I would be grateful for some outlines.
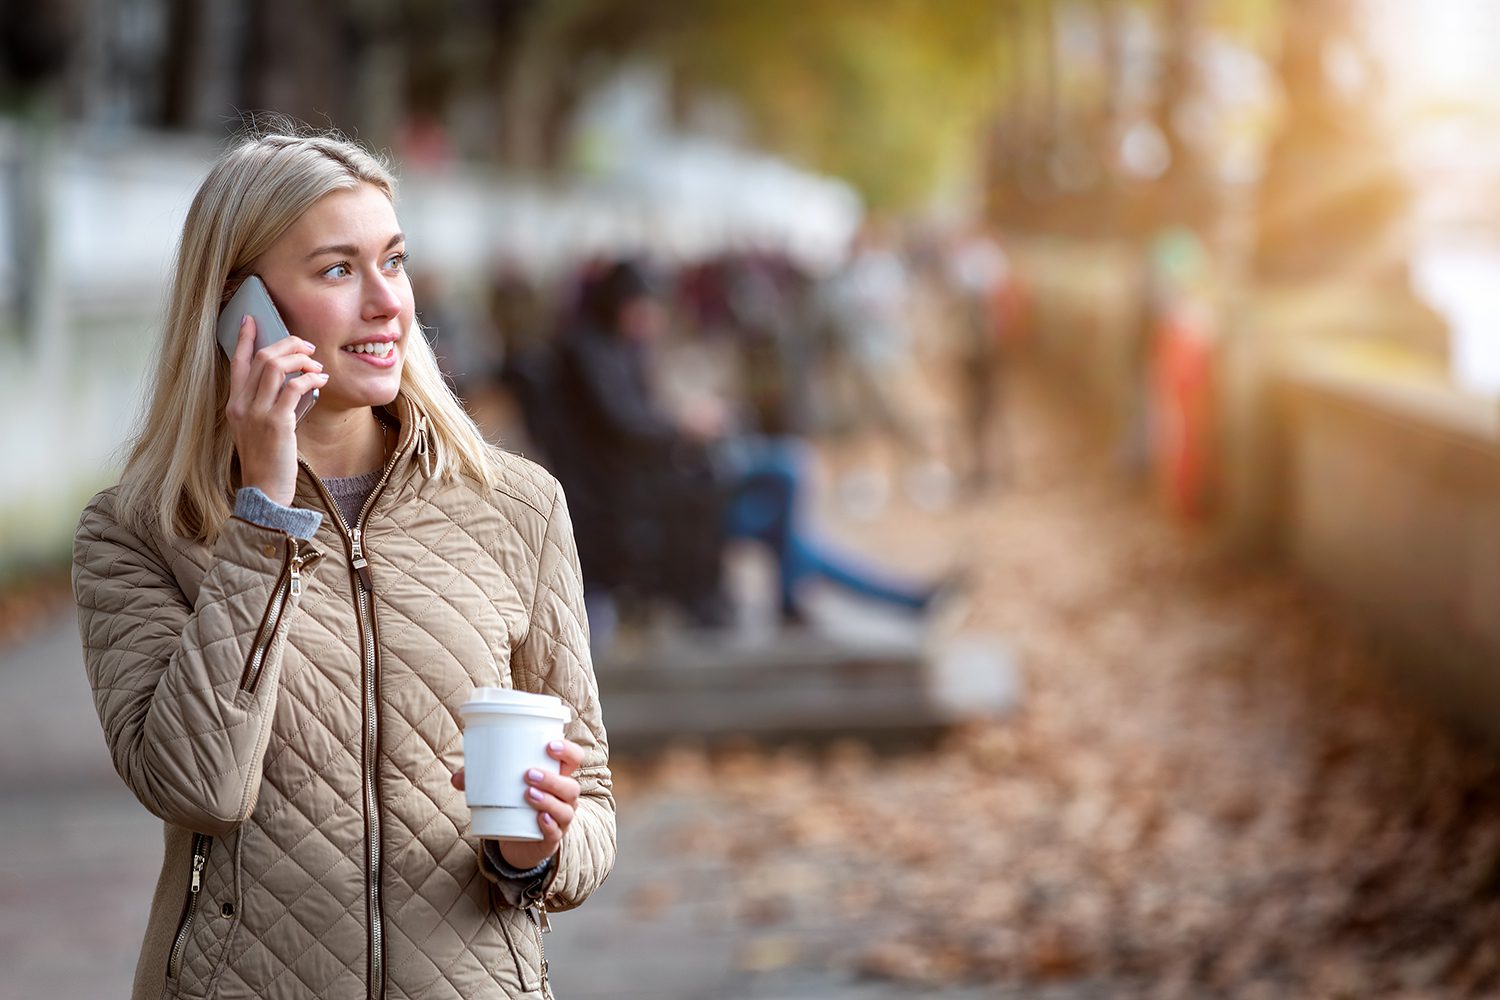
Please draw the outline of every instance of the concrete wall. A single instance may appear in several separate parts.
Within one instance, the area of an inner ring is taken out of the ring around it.
[[[1500,742],[1500,398],[1458,389],[1445,359],[1381,336],[1389,327],[1424,321],[1420,308],[1405,298],[1332,288],[1297,294],[1253,292],[1221,304],[1216,340],[1215,500],[1211,526],[1226,552],[1254,560],[1275,560],[1305,577],[1367,628],[1402,681]],[[1036,295],[1037,352],[1123,440],[1121,400],[1130,394],[1128,346],[1140,301],[1130,256],[1118,244],[1070,245],[1062,241],[1034,239],[1014,251]]]
[[[1492,736],[1500,739],[1500,402],[1463,396],[1434,385],[1424,389],[1376,378],[1336,378],[1305,368],[1286,372],[1285,497],[1283,520],[1287,554],[1301,572],[1354,612],[1376,638],[1386,642],[1401,679]]]

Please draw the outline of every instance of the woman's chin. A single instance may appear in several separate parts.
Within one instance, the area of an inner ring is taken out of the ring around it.
[[[348,380],[331,394],[326,387],[323,392],[334,409],[347,409],[388,406],[398,397],[401,384],[399,367],[378,379],[365,378]]]

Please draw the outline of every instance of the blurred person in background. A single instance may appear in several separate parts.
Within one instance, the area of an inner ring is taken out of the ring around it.
[[[998,242],[977,225],[953,240],[944,259],[944,276],[956,314],[957,349],[955,358],[957,380],[961,393],[961,427],[967,459],[963,472],[965,488],[973,494],[984,494],[1004,473],[1002,428],[1004,323],[1011,280],[1011,262]]]
[[[729,271],[726,293],[728,314],[735,335],[747,429],[767,437],[806,436],[812,427],[814,347],[802,297],[805,282],[788,259],[764,255],[736,259]]]
[[[554,322],[545,306],[539,289],[515,261],[501,261],[493,272],[488,286],[487,305],[492,344],[499,350],[500,360],[496,375],[498,386],[509,398],[515,411],[507,423],[518,428],[525,450],[547,463],[546,426],[540,419],[544,394],[550,378],[551,351]]]
[[[568,509],[556,480],[535,464],[489,447],[446,386],[418,322],[389,170],[360,146],[291,128],[241,138],[215,164],[195,195],[183,230],[148,409],[119,485],[97,495],[84,510],[75,545],[74,584],[89,681],[117,771],[145,807],[165,822],[165,856],[134,983],[133,997],[302,994],[330,999],[389,995],[542,998],[549,988],[539,933],[546,911],[578,906],[609,873],[615,853],[612,786]],[[561,773],[527,775],[539,840],[499,842],[467,835],[457,710],[477,685],[560,694],[575,713],[564,740],[548,745]],[[215,340],[220,309],[251,274],[263,279],[292,334],[256,352],[254,320],[242,319],[232,361]],[[294,410],[312,388],[321,394],[299,425]]]
[[[819,294],[835,365],[851,398],[855,432],[874,428],[884,441],[896,445],[908,497],[923,509],[938,510],[946,506],[951,490],[951,474],[939,460],[910,398],[916,368],[909,268],[884,225],[871,221],[856,234],[849,257],[843,268],[825,280]],[[890,495],[890,478],[872,452],[840,481],[841,495],[852,514],[873,518],[883,509]]]
[[[809,451],[797,438],[734,434],[727,408],[708,398],[676,414],[663,404],[652,381],[653,350],[669,322],[659,285],[642,263],[626,260],[609,267],[584,293],[581,316],[561,341],[546,413],[553,422],[555,468],[577,510],[580,556],[592,598],[602,609],[618,592],[642,589],[659,593],[676,603],[694,624],[719,628],[735,620],[722,585],[722,548],[729,539],[751,539],[767,545],[778,562],[778,603],[784,623],[806,622],[807,585],[826,580],[865,598],[920,615],[957,590],[957,580],[913,581],[871,568],[817,540],[806,522]]]
[[[660,404],[652,379],[653,348],[668,330],[668,317],[654,275],[637,262],[621,261],[585,273],[575,315],[556,344],[547,390],[535,401],[540,412],[535,415],[552,468],[567,489],[577,520],[579,552],[597,640],[606,642],[620,600],[663,596],[685,613],[693,624],[708,627],[728,625],[731,617],[719,572],[721,498],[706,444],[726,429],[726,413],[711,402],[677,414]]]

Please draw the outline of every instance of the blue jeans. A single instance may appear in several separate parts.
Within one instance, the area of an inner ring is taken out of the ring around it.
[[[798,594],[804,584],[815,578],[825,579],[859,596],[912,611],[921,611],[932,597],[932,586],[897,579],[813,539],[803,523],[805,471],[808,460],[808,448],[798,440],[781,438],[732,441],[719,456],[725,464],[730,487],[725,529],[729,539],[753,539],[770,547],[778,562],[781,611],[785,614],[799,613]]]

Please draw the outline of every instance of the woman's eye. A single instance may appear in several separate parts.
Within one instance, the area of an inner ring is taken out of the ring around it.
[[[405,268],[409,259],[409,253],[405,252],[401,252],[393,255],[387,259],[386,264],[387,270],[398,271]]]
[[[344,263],[339,263],[327,268],[323,273],[325,277],[340,278],[345,277],[352,273],[348,265]]]

